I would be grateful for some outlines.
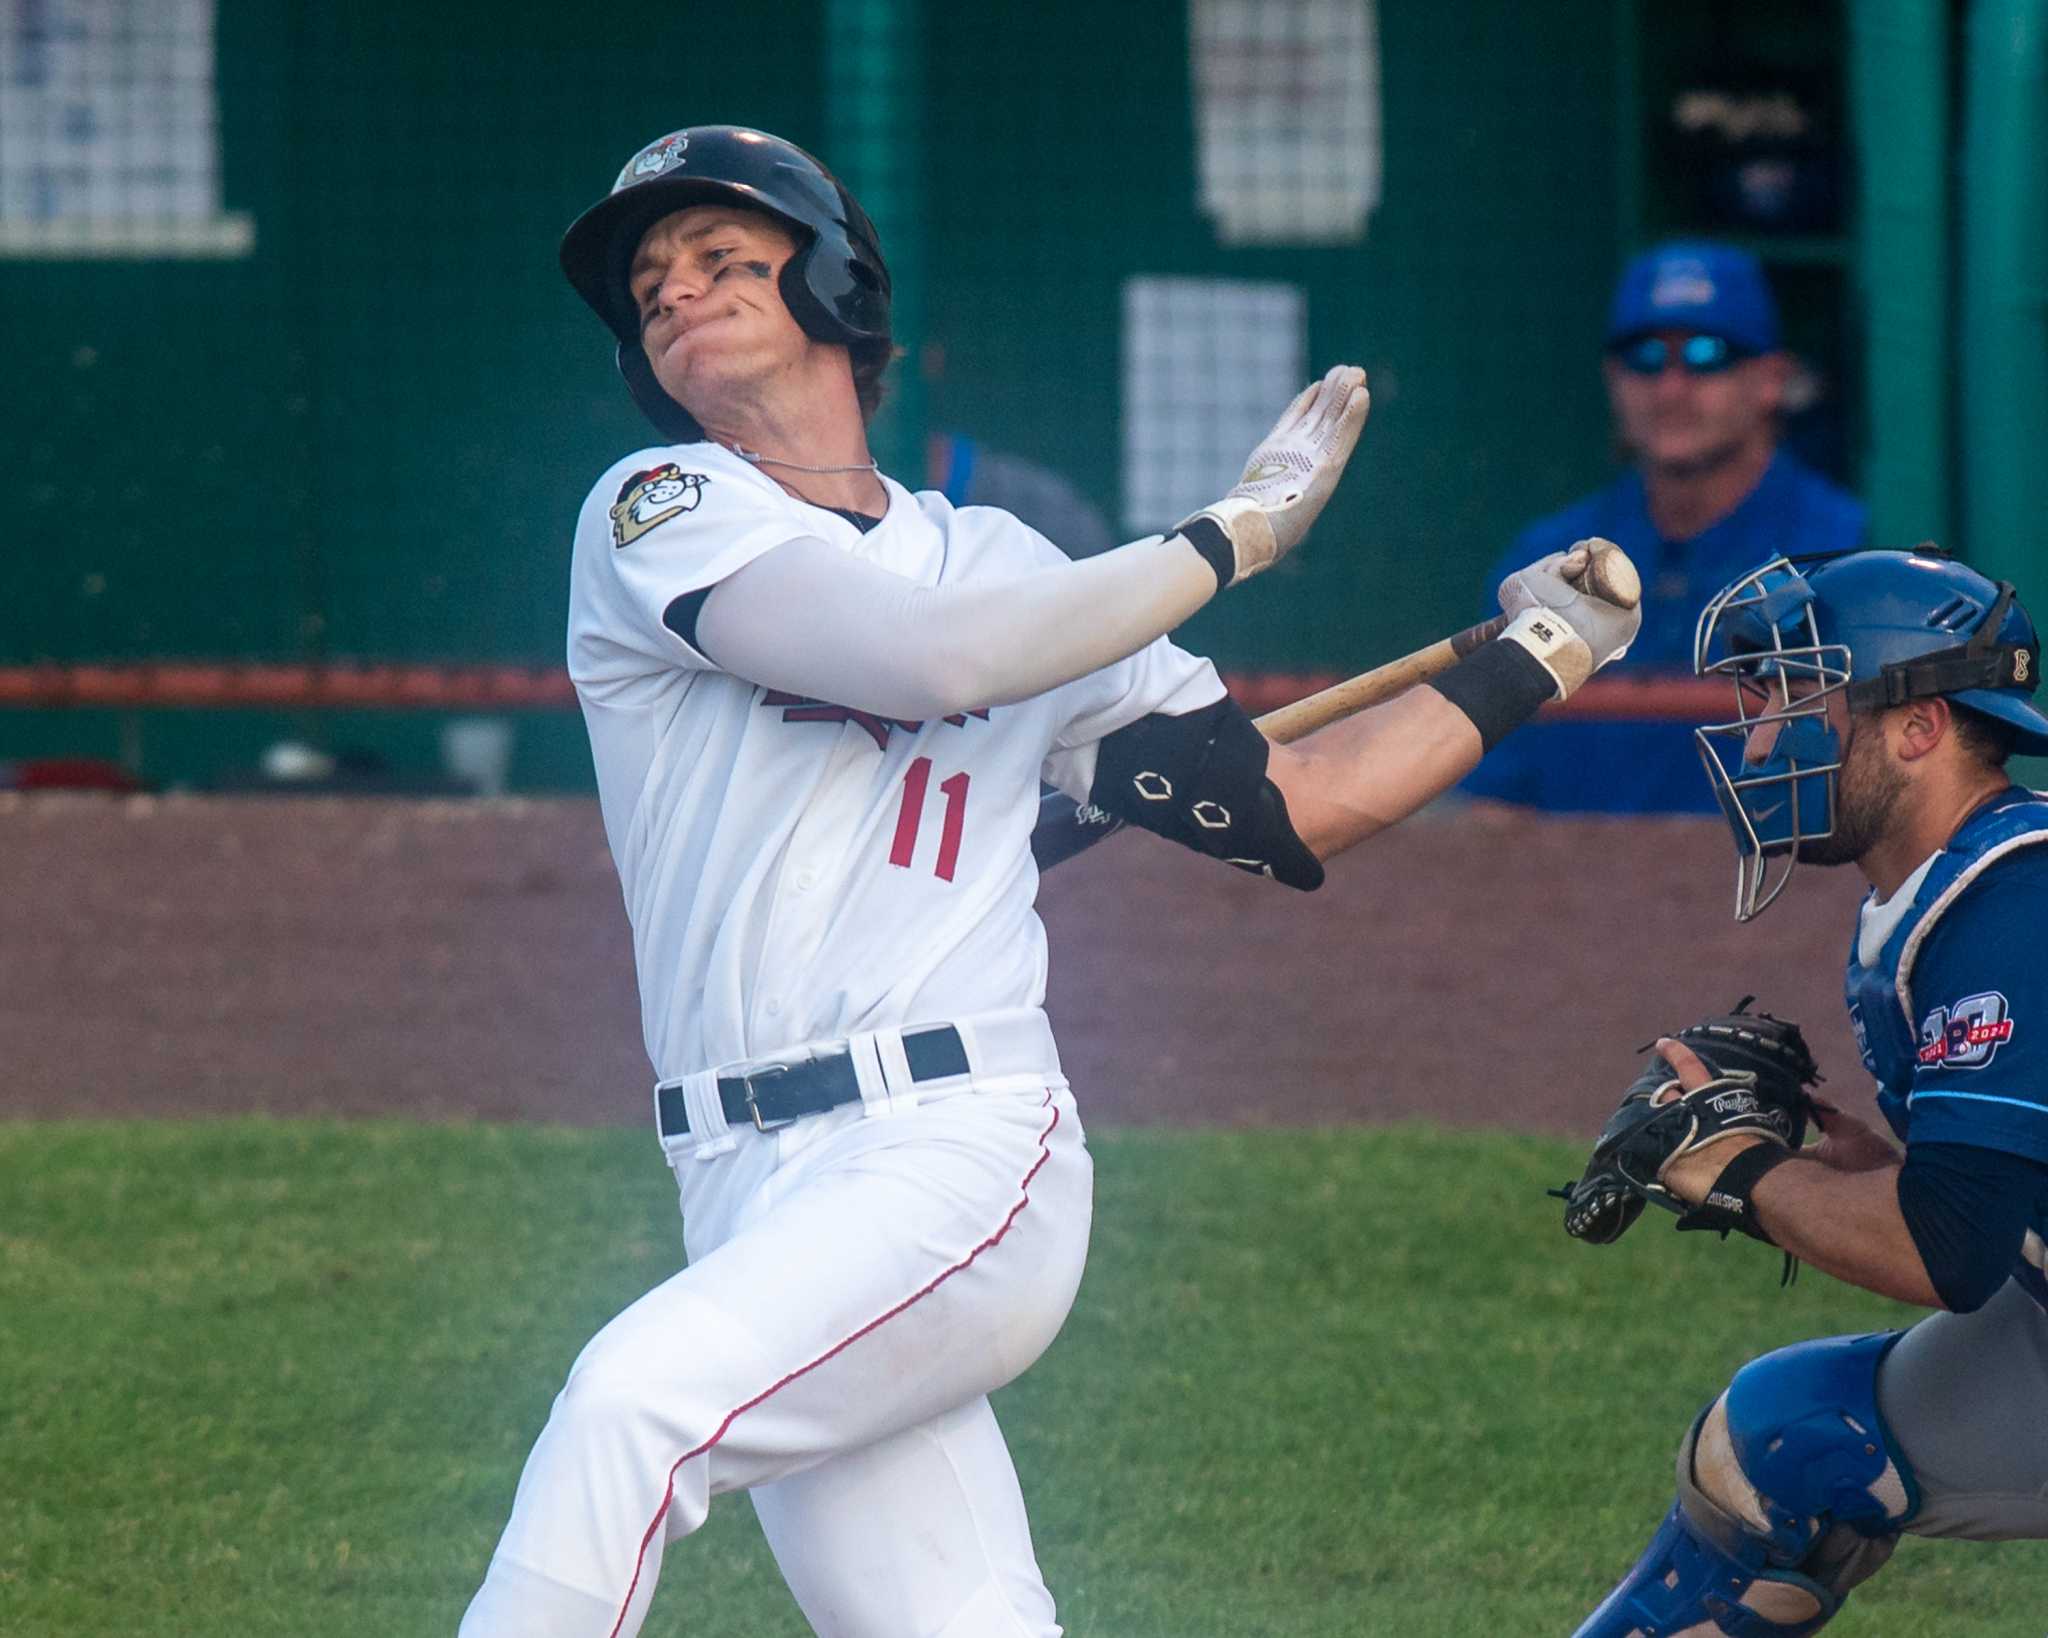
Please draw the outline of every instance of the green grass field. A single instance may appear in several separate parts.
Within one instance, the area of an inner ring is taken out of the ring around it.
[[[1899,1324],[1907,1312],[1810,1274],[1784,1293],[1766,1248],[1673,1234],[1657,1213],[1621,1246],[1597,1252],[1567,1242],[1541,1189],[1573,1166],[1557,1143],[1409,1128],[1318,1133],[1098,1133],[1098,1217],[1091,1271],[1062,1339],[998,1404],[1030,1496],[1041,1559],[1076,1638],[1567,1634],[1633,1554],[1668,1502],[1670,1451],[1691,1415],[1747,1356],[1802,1336]],[[575,1351],[602,1320],[674,1268],[680,1242],[669,1174],[638,1131],[238,1123],[0,1125],[0,1631],[12,1638],[278,1634],[301,1638],[450,1636],[489,1554],[526,1448]],[[1908,1542],[1830,1635],[2039,1638],[2048,1613],[2048,1553],[2040,1546]],[[698,1538],[672,1550],[649,1634],[803,1635],[743,1500],[727,1498]]]

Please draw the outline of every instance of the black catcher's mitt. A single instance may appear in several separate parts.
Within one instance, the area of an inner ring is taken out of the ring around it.
[[[1734,1134],[1757,1134],[1793,1152],[1803,1145],[1815,1102],[1806,1089],[1822,1078],[1797,1024],[1745,1011],[1753,997],[1745,997],[1733,1011],[1674,1033],[1672,1038],[1692,1048],[1715,1077],[1704,1086],[1658,1103],[1659,1094],[1678,1085],[1674,1071],[1661,1055],[1653,1055],[1602,1129],[1581,1179],[1552,1193],[1565,1200],[1564,1226],[1570,1235],[1599,1245],[1614,1242],[1632,1225],[1649,1201],[1680,1215],[1679,1227],[1739,1231],[1772,1244],[1749,1210],[1746,1195],[1691,1207],[1657,1181],[1667,1162]]]

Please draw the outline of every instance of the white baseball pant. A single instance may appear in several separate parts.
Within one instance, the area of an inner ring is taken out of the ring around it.
[[[986,1397],[1031,1364],[1059,1331],[1080,1280],[1090,1222],[1093,1166],[1041,1012],[959,1019],[973,1075],[911,1092],[899,1046],[862,1062],[863,1101],[767,1132],[725,1127],[712,1094],[693,1089],[689,1136],[673,1145],[690,1265],[606,1324],[576,1361],[524,1469],[510,1519],[459,1638],[630,1638],[639,1631],[668,1545],[701,1525],[713,1495],[749,1488],[776,1561],[810,1624],[824,1638],[1058,1638],[1053,1602],[1036,1565],[1017,1477]]]

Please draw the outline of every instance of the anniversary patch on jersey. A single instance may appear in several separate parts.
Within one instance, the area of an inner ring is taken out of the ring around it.
[[[893,719],[779,690],[765,690],[761,703],[765,707],[782,708],[784,722],[856,724],[871,736],[879,748],[886,749],[889,732],[897,728],[913,734],[925,727],[923,720]],[[950,725],[964,726],[970,716],[987,722],[990,713],[986,707],[969,712],[950,714],[941,720]]]
[[[1989,1064],[1999,1046],[2011,1038],[2015,1026],[2003,994],[1993,991],[1967,997],[1951,1006],[1936,1006],[1921,1024],[1918,1057],[1919,1065],[1972,1069]]]
[[[615,548],[623,548],[667,520],[697,507],[709,478],[703,473],[685,473],[672,462],[656,468],[632,474],[621,487],[616,503],[609,509]]]

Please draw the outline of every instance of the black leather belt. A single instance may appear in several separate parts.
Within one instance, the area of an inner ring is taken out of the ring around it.
[[[862,1098],[853,1059],[844,1047],[807,1060],[787,1065],[770,1065],[741,1076],[721,1076],[717,1083],[723,1111],[729,1126],[752,1125],[761,1132]],[[952,1025],[935,1025],[902,1031],[901,1040],[912,1081],[920,1083],[968,1074],[970,1068],[961,1035]],[[657,1089],[658,1125],[664,1139],[685,1135],[690,1130],[681,1086],[662,1086]]]

